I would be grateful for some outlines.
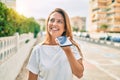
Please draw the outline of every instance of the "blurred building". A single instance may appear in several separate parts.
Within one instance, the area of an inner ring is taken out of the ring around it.
[[[5,5],[9,8],[13,8],[12,9],[16,10],[16,0],[0,0],[0,2],[1,2],[5,4],[7,4]]]
[[[40,29],[44,31],[45,29],[45,21],[47,21],[43,18],[38,19],[36,20],[39,25],[40,25]]]
[[[77,16],[76,17],[72,17],[71,20],[71,24],[74,30],[75,28],[76,30],[77,31],[85,31],[86,29],[86,24],[85,26],[86,22],[86,18],[85,17],[81,17]]]
[[[90,23],[88,29],[90,31],[98,31],[98,32],[102,30],[100,27],[103,25],[107,25],[108,26],[106,30],[108,32],[120,32],[120,0],[90,0],[90,10],[89,8],[90,14],[89,18],[90,22],[89,20]]]

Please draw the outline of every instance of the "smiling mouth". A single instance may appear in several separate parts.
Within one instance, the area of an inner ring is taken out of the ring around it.
[[[49,28],[53,31],[59,31],[59,29],[57,28],[52,27],[54,28]]]

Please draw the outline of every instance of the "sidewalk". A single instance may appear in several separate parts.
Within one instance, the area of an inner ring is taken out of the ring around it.
[[[28,80],[28,69],[27,71],[26,66],[28,62],[30,55],[31,51],[30,51],[28,56],[24,63],[22,68],[20,72],[16,78],[16,80]],[[33,46],[37,44],[43,40],[39,37],[41,36],[37,37],[36,41],[33,41],[34,45],[31,46]],[[31,50],[32,50],[32,49],[31,48]]]
[[[25,67],[26,67],[26,64],[30,55],[30,53],[32,49],[32,48],[34,45],[36,41],[36,39],[31,40],[30,43],[29,41],[27,45],[23,45],[25,46],[21,48],[20,51],[23,51],[21,52],[26,53],[27,51],[28,54],[26,59],[25,59],[21,69],[17,77],[16,76],[16,80],[27,80],[28,74],[28,72]]]
[[[30,51],[36,40],[33,38],[31,39],[29,39],[31,40],[27,43],[24,42],[23,44],[19,46],[18,52],[9,57],[9,59],[8,59],[0,65],[0,80],[2,79],[3,80],[15,80],[17,76],[20,72],[23,65],[30,52]]]
[[[28,70],[26,68],[27,62],[28,64],[28,59],[30,55],[29,55],[25,62],[24,63],[22,68],[20,72],[16,78],[16,80],[28,80]]]
[[[101,70],[95,65],[90,62],[91,61],[84,60],[83,64],[84,64],[85,69],[84,74],[82,78],[83,79],[74,79],[77,80],[103,80],[104,77],[104,80],[115,80],[113,78]]]

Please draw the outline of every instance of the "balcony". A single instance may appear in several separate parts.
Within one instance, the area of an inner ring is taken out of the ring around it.
[[[94,12],[99,10],[98,6],[94,7],[93,7],[92,11]]]
[[[99,5],[98,8],[103,8],[103,9],[107,7],[103,5]]]
[[[94,23],[100,21],[97,19],[92,19],[93,24]]]
[[[95,9],[99,10],[101,8],[106,8],[107,6],[107,4],[101,3],[97,3],[93,5],[92,8]]]
[[[111,21],[107,23],[109,25],[113,25],[113,22]]]
[[[107,23],[107,20],[106,19],[102,19],[98,22],[103,23]]]
[[[110,6],[116,7],[120,7],[120,3],[114,3]]]
[[[115,0],[119,3],[120,3],[120,0]]]
[[[115,8],[114,12],[120,13],[120,8]]]
[[[108,28],[107,32],[108,31],[113,32],[120,32],[120,27],[111,27],[113,28]]]
[[[120,14],[116,14],[115,13],[114,18],[119,19],[120,19]]]
[[[120,24],[119,20],[118,22],[117,20],[115,23],[114,21],[114,25],[115,25],[119,26]]]
[[[98,2],[100,2],[105,3],[109,1],[110,0],[98,0]]]
[[[97,12],[97,14],[102,15],[106,15],[107,13],[108,12],[104,12],[100,10],[101,11]]]

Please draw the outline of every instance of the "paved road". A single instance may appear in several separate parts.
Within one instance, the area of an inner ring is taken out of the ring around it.
[[[108,47],[95,44],[93,44],[86,42],[78,40],[78,41],[81,46],[82,51],[84,56],[84,60],[85,70],[84,75],[82,79],[83,80],[120,80],[120,50]],[[80,79],[75,79],[78,80]]]
[[[120,80],[120,50],[108,47],[95,44],[93,44],[86,42],[78,40],[79,44],[81,45],[81,49],[83,53],[84,57],[84,62],[83,60],[85,68],[84,75],[82,79],[78,79],[75,77],[74,76],[74,80]],[[15,80],[27,80],[27,75],[25,74],[29,72],[23,67],[23,69],[21,75]]]

